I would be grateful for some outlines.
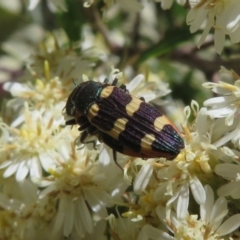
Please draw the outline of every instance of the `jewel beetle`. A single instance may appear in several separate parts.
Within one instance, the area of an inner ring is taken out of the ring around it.
[[[67,116],[74,118],[66,121],[66,125],[70,125],[79,124],[79,131],[82,131],[80,137],[80,142],[84,144],[88,135],[96,135],[100,141],[104,143],[113,149],[114,160],[116,161],[116,151],[129,156],[138,157],[145,159],[149,158],[164,157],[168,159],[172,159],[176,157],[184,147],[184,143],[177,128],[172,124],[170,120],[166,117],[158,110],[149,104],[145,102],[143,98],[138,98],[131,95],[124,84],[117,88],[118,79],[115,79],[110,85],[107,78],[103,83],[97,82],[91,80],[78,84],[68,98],[65,108]]]

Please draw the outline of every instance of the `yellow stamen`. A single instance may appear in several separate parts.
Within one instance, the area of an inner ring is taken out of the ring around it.
[[[29,134],[27,130],[26,132],[26,129],[22,128],[20,130],[20,135],[24,138],[28,138]]]
[[[56,178],[60,178],[61,176],[62,175],[58,173],[53,169],[49,169],[48,172],[53,176]]]
[[[231,91],[236,91],[239,89],[237,87],[231,84],[226,83],[224,82],[220,82],[221,87]]]
[[[50,70],[49,63],[46,59],[44,62],[44,71],[46,80],[50,80]]]
[[[191,142],[192,138],[190,129],[189,128],[187,125],[182,125],[183,130],[186,138],[187,142]]]
[[[44,85],[42,80],[38,79],[36,81],[36,85],[38,89],[43,90],[44,90]]]

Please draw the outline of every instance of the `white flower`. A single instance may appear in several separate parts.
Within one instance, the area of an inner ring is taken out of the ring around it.
[[[145,161],[144,160],[140,162],[140,160],[137,161],[139,162],[143,164],[137,175],[134,180],[133,186],[134,188],[134,192],[139,195],[143,192],[149,183],[151,176],[152,178],[153,171],[153,167],[151,163],[152,163],[156,160],[154,159],[150,159]],[[136,161],[136,166],[137,164],[137,162]]]
[[[224,96],[220,96],[209,99],[204,102],[204,106],[208,107],[208,113],[211,117],[212,118],[226,118],[225,123],[225,124],[229,126],[232,125],[235,119],[234,116],[239,114],[240,110],[238,109],[238,105],[240,101],[240,80],[237,80],[232,84],[220,81],[217,83],[204,83],[203,86],[207,88],[211,88],[213,92],[218,93],[219,93]],[[233,74],[229,71],[228,71],[223,68],[222,69],[223,72],[227,72],[232,75]]]
[[[211,166],[216,164],[218,157],[218,152],[216,147],[211,143],[212,139],[212,129],[215,123],[206,114],[206,108],[199,109],[198,103],[194,102],[191,105],[193,114],[197,116],[195,123],[191,125],[186,122],[183,126],[185,135],[184,137],[185,143],[185,147],[177,157],[172,161],[167,161],[164,159],[156,159],[148,160],[136,159],[132,162],[126,164],[125,171],[125,179],[135,178],[133,185],[134,190],[138,195],[138,207],[135,209],[130,209],[131,217],[136,219],[138,215],[143,217],[151,215],[154,215],[158,206],[165,206],[166,210],[168,211],[174,206],[177,211],[177,217],[180,219],[184,218],[188,210],[190,202],[190,190],[195,201],[200,205],[205,203],[206,197],[202,183],[202,181],[213,176],[213,170]],[[186,107],[185,111],[186,121],[191,116],[191,109]],[[142,166],[140,169],[138,165]]]
[[[1,187],[0,196],[0,204],[1,208],[0,213],[0,235],[2,239],[19,239],[32,240],[34,235],[34,239],[38,240],[43,239],[48,239],[49,233],[49,222],[55,214],[55,209],[56,207],[53,203],[44,201],[39,201],[37,195],[38,191],[36,186],[30,181],[26,179],[21,182],[16,182],[12,177],[7,179],[1,180],[0,187]]]
[[[227,147],[222,147],[221,149],[222,155],[220,152],[220,155],[219,160],[220,158],[223,162],[228,163],[232,163],[233,161],[237,163],[238,163],[238,159],[240,158],[240,151],[234,150],[236,149],[231,149]]]
[[[64,120],[62,115],[62,111],[65,105],[66,93],[61,90],[64,88],[59,78],[55,78],[46,83],[45,81],[37,80],[35,84],[29,83],[19,83],[15,82],[15,83],[6,82],[4,85],[4,89],[10,92],[15,98],[8,102],[7,106],[13,109],[20,115],[14,119],[11,125],[15,127],[21,124],[23,120],[22,115],[23,110],[24,102],[28,101],[31,107],[34,106],[34,109],[40,113],[41,110],[44,118],[49,119],[49,115],[53,115],[54,123],[58,125],[64,124]]]
[[[154,197],[155,201],[159,200],[163,192],[165,196],[171,197],[167,200],[167,205],[176,204],[177,213],[179,218],[183,217],[188,210],[189,200],[189,190],[190,188],[196,202],[199,204],[203,204],[206,200],[205,195],[201,181],[202,177],[202,174],[212,174],[211,163],[212,160],[210,156],[216,151],[216,147],[211,143],[212,137],[211,133],[212,123],[206,114],[206,109],[204,108],[200,109],[196,102],[191,103],[193,113],[197,115],[194,128],[186,124],[183,125],[185,136],[185,147],[173,162],[168,162],[162,169],[158,170],[158,178],[163,181],[155,191]],[[186,108],[185,113],[186,119],[188,119],[191,113],[190,108]]]
[[[176,240],[181,239],[197,239],[202,240],[206,239],[211,240],[216,240],[223,236],[233,232],[235,230],[240,226],[240,214],[236,214],[232,216],[223,222],[228,212],[226,199],[222,197],[218,198],[214,204],[214,195],[213,191],[210,186],[207,185],[203,188],[206,196],[206,200],[204,204],[200,205],[200,218],[196,215],[192,215],[187,213],[181,218],[176,217],[175,213],[173,212],[168,216],[166,213],[165,209],[159,206],[156,211],[158,216],[161,221],[171,233],[173,236],[170,235],[167,231],[163,231],[154,227],[150,225],[145,225],[142,229],[139,235],[138,240],[151,239],[155,240],[162,239]]]
[[[29,105],[36,110],[41,109],[45,116],[45,117],[49,119],[49,114],[53,115],[55,123],[56,125],[64,124],[64,120],[62,114],[62,110],[66,104],[66,100],[74,85],[73,83],[73,79],[78,79],[85,70],[86,72],[89,65],[87,60],[84,60],[77,55],[73,48],[68,48],[64,46],[68,41],[68,39],[63,31],[58,31],[53,35],[49,35],[43,43],[42,42],[43,49],[33,56],[28,62],[28,69],[22,77],[21,83],[17,82],[6,82],[3,87],[5,90],[10,92],[14,98],[8,102],[7,106],[15,110],[13,111],[21,116],[23,109],[23,102],[28,101]],[[11,126],[16,126],[22,123],[20,118],[16,116]]]
[[[214,121],[208,117],[206,107],[199,110],[199,106],[194,100],[191,104],[192,112],[196,117],[195,124],[188,124],[188,120],[191,114],[191,110],[189,106],[184,109],[186,122],[183,126],[184,131],[185,149],[178,155],[174,161],[165,163],[165,167],[160,168],[157,172],[157,175],[160,181],[159,185],[155,190],[154,197],[154,201],[159,201],[162,197],[163,193],[167,201],[166,207],[170,207],[173,203],[177,211],[177,215],[179,219],[185,216],[187,210],[188,212],[190,189],[195,200],[199,204],[204,204],[206,200],[205,193],[201,182],[204,175],[210,177],[213,173],[212,164],[215,164],[218,158],[218,154],[217,147],[212,143],[213,139],[213,135]]]
[[[227,180],[229,181],[229,182],[220,187],[217,191],[218,195],[221,196],[230,196],[235,199],[239,199],[240,197],[240,168],[239,161],[240,153],[235,151],[236,152],[232,152],[232,159],[234,160],[235,164],[233,163],[221,163],[215,166],[215,173]]]
[[[162,180],[163,183],[159,184],[159,187],[156,188],[153,197],[154,201],[158,202],[164,197],[167,201],[165,206],[169,209],[172,204],[176,206],[178,217],[179,219],[183,218],[188,210],[189,205],[190,189],[195,200],[198,204],[202,204],[206,201],[206,197],[203,188],[202,184],[196,175],[191,176],[192,173],[188,170],[188,164],[181,163],[181,167],[184,167],[181,172],[180,167],[180,163],[176,164],[168,164],[170,165],[167,169],[163,169],[158,171],[158,179],[167,179],[166,183]]]
[[[49,177],[42,179],[36,179],[36,182],[42,187],[47,187],[40,193],[40,198],[44,198],[51,199],[58,202],[58,209],[54,224],[53,232],[62,232],[65,237],[69,236],[73,231],[80,237],[84,237],[87,233],[89,234],[93,233],[95,222],[104,219],[108,216],[107,207],[111,207],[116,202],[121,203],[121,194],[125,191],[126,187],[122,187],[121,175],[119,171],[117,172],[111,167],[102,167],[96,159],[97,155],[96,151],[89,152],[85,147],[77,151],[73,148],[69,147],[65,150],[68,151],[67,156],[71,158],[59,163],[61,164],[50,171],[51,175]]]
[[[212,27],[214,28],[214,37],[215,47],[216,51],[220,54],[223,48],[225,39],[225,35],[229,35],[230,39],[231,39],[232,43],[236,43],[240,41],[239,31],[240,31],[239,23],[240,17],[239,11],[240,9],[240,4],[238,0],[217,0],[219,1],[211,0],[190,0],[190,5],[192,8],[188,14],[187,19],[187,24],[190,25],[190,31],[193,33],[200,29],[201,26],[204,25],[204,29],[201,37],[198,43],[198,46],[201,46],[207,36],[209,32]]]
[[[220,146],[228,142],[228,141],[232,141],[236,146],[240,146],[239,140],[240,138],[240,125],[238,120],[240,113],[239,102],[240,104],[240,78],[234,71],[229,71],[222,67],[221,69],[221,73],[226,74],[231,77],[235,79],[234,83],[232,84],[221,81],[217,83],[204,83],[203,86],[207,88],[211,88],[213,92],[223,95],[206,100],[204,103],[205,106],[208,107],[207,114],[213,119],[217,119],[215,123],[218,136],[219,139],[215,143],[216,146]]]
[[[40,112],[30,112],[27,103],[25,103],[24,119],[24,123],[19,129],[10,127],[3,124],[1,126],[3,135],[1,137],[1,141],[2,143],[0,149],[1,154],[5,155],[5,160],[1,159],[0,169],[5,169],[2,176],[6,178],[15,174],[18,182],[26,178],[29,173],[31,177],[38,177],[42,176],[42,170],[48,171],[52,165],[56,165],[56,160],[64,155],[64,146],[67,141],[73,141],[73,137],[69,133],[69,129],[60,129],[59,126],[53,124],[53,118],[51,118],[47,121],[44,120]],[[7,130],[9,134],[5,134]]]

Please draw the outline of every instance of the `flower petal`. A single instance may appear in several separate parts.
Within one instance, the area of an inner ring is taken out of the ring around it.
[[[208,185],[207,184],[204,188],[206,196],[206,201],[201,205],[200,206],[200,211],[201,219],[205,221],[207,223],[209,223],[212,209],[213,209],[214,201],[214,194],[212,188]]]
[[[65,218],[63,220],[63,232],[64,236],[68,237],[71,233],[73,229],[74,219],[75,212],[74,209],[74,203],[72,199],[66,199],[65,209],[64,210],[65,214]]]
[[[235,190],[240,191],[240,185],[238,181],[233,181],[235,182],[230,182],[222,186],[217,190],[217,194],[220,196],[228,196],[232,194],[232,192],[237,191]]]
[[[134,181],[134,192],[137,194],[141,194],[145,189],[147,185],[148,184],[151,177],[152,176],[153,168],[151,164],[145,164],[147,165],[143,165]]]
[[[206,200],[206,195],[203,187],[202,184],[196,176],[195,176],[190,179],[190,187],[195,200],[199,205],[204,204]]]
[[[92,233],[93,229],[93,223],[92,218],[89,211],[83,198],[82,197],[78,197],[80,198],[77,201],[78,208],[77,206],[78,215],[80,215],[85,228],[88,231],[86,232]]]
[[[218,228],[217,232],[219,236],[227,235],[228,234],[232,232],[238,228],[239,228],[240,224],[240,214],[237,214],[231,217],[227,220]]]
[[[240,171],[240,166],[235,164],[225,163],[220,164],[216,165],[215,169],[214,170],[215,173],[225,178],[230,179],[235,179],[238,175]]]
[[[19,182],[23,180],[27,175],[29,171],[29,168],[26,162],[24,161],[22,161],[19,165],[18,169],[16,173],[16,180]]]
[[[4,178],[7,178],[14,174],[17,170],[19,165],[19,163],[17,162],[15,163],[13,163],[10,165],[9,166],[5,171],[3,175]]]
[[[177,215],[178,219],[184,219],[186,216],[188,211],[189,199],[189,186],[186,182],[181,188],[178,199],[177,204],[177,209],[176,207]]]

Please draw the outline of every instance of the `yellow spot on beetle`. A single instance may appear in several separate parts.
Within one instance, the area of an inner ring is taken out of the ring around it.
[[[161,131],[165,125],[171,125],[178,133],[178,134],[182,135],[181,134],[174,124],[166,117],[163,115],[155,119],[154,124],[154,126],[157,131]]]
[[[126,105],[126,111],[128,115],[133,116],[134,113],[139,109],[140,105],[142,102],[140,99],[133,97],[131,102]]]
[[[97,104],[93,104],[88,111],[87,116],[90,122],[95,116],[97,116],[98,112],[100,109],[98,105]]]
[[[118,138],[121,132],[125,130],[125,127],[128,121],[128,119],[124,118],[120,118],[116,120],[114,124],[114,127],[109,131],[105,133],[107,133],[115,139],[119,139]]]
[[[152,134],[146,134],[141,140],[141,148],[147,150],[152,150],[152,143],[154,142],[155,138],[156,137]]]
[[[154,126],[157,131],[161,131],[163,129],[164,125],[169,124],[171,124],[172,125],[170,121],[163,115],[155,119],[154,124]]]
[[[102,91],[100,96],[103,98],[108,98],[111,94],[113,90],[115,87],[116,86],[107,86],[109,87],[105,87]]]

